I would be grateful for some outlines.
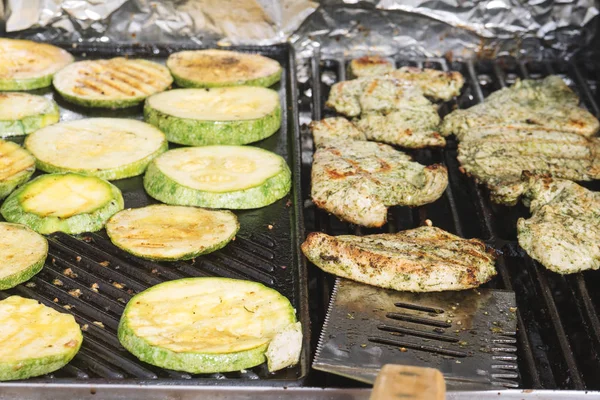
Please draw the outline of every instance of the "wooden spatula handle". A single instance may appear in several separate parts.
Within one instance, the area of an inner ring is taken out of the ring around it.
[[[444,400],[446,391],[444,377],[438,369],[396,365],[387,364],[382,367],[376,379],[370,398],[372,400]]]

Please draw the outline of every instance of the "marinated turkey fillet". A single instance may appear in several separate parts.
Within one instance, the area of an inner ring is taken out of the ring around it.
[[[587,181],[600,178],[600,139],[590,139],[574,134],[542,130],[516,130],[504,129],[488,135],[481,139],[462,141],[458,147],[458,159],[461,164],[461,170],[472,176],[480,183],[486,184],[491,192],[491,197],[494,202],[507,205],[514,205],[526,189],[526,185],[520,178],[524,171],[540,174],[549,174],[555,177],[579,181]]]
[[[446,167],[438,164],[425,166],[411,160],[410,156],[387,145],[372,142],[354,141],[333,141],[326,143],[315,152],[313,160],[311,180],[312,180],[311,195],[314,203],[321,208],[348,222],[369,227],[379,227],[386,223],[387,208],[394,205],[417,206],[433,202],[443,194],[448,182]]]
[[[485,244],[477,239],[466,240],[435,227],[424,226],[418,228],[391,234],[379,234],[363,236],[346,235],[333,237],[319,232],[310,233],[302,246],[302,250],[309,260],[324,271],[342,277],[372,285],[401,291],[422,292],[453,290],[462,290],[476,287],[488,281],[496,274],[494,254],[486,250]]]
[[[405,85],[411,85],[419,87],[424,95],[433,99],[447,101],[459,95],[464,83],[464,77],[459,72],[453,71],[449,72],[426,68],[406,67],[402,67],[399,69],[394,69],[394,63],[390,59],[378,56],[365,56],[351,61],[349,68],[350,75],[356,77],[379,76],[386,75],[394,78],[400,81]]]
[[[482,103],[465,110],[456,110],[445,117],[440,129],[442,135],[447,136],[454,133],[460,141],[478,139],[498,130],[504,131],[526,129],[548,130],[576,134],[587,137],[594,135],[600,127],[599,122],[593,115],[586,110],[579,107],[579,98],[565,83],[559,76],[549,76],[541,80],[527,80],[517,81],[512,87],[502,89],[493,93]]]
[[[349,117],[361,117],[355,121],[356,126],[365,134],[368,140],[378,141],[410,148],[420,148],[430,146],[445,146],[445,140],[437,131],[441,121],[435,105],[425,98],[418,87],[403,85],[401,81],[390,77],[368,77],[337,83],[332,87],[327,104],[338,112]]]
[[[524,201],[530,208],[533,217],[528,219],[520,218],[517,223],[519,245],[533,258],[550,270],[562,274],[568,274],[590,269],[596,270],[600,268],[600,193],[591,191],[571,181],[544,177],[525,175],[524,182],[528,188],[525,194]]]

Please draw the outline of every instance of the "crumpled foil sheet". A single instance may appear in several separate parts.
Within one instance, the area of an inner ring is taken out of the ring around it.
[[[599,20],[598,0],[321,0],[317,10],[318,3],[308,0],[175,0],[169,1],[147,0],[4,0],[6,4],[6,30],[10,36],[49,41],[80,41],[160,43],[237,44],[267,45],[291,39],[301,57],[310,56],[317,47],[326,56],[369,54],[398,54],[414,57],[446,56],[463,58],[478,57],[495,57],[503,55],[526,56],[530,58],[569,57],[590,42]]]
[[[477,57],[496,57],[502,55],[527,56],[531,58],[568,57],[588,43],[595,33],[599,12],[597,0],[365,0],[323,0],[319,9],[308,18],[292,38],[300,55],[309,55],[314,47],[319,47],[323,55],[334,56],[365,53],[390,54],[402,54],[413,57],[451,56],[464,58]]]
[[[247,44],[264,45],[282,42],[315,10],[318,4],[308,0],[179,0],[169,1],[147,0],[6,0],[6,32],[12,37],[49,41],[92,41],[126,43],[172,43],[193,42],[206,45],[215,44]]]

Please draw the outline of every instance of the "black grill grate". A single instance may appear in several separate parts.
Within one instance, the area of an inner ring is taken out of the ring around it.
[[[520,386],[527,388],[600,390],[598,352],[600,348],[600,294],[590,290],[600,282],[599,272],[592,271],[565,277],[548,271],[525,254],[516,242],[516,219],[530,214],[522,205],[510,208],[491,204],[487,190],[459,172],[456,157],[457,142],[451,137],[445,149],[426,149],[411,152],[416,160],[424,164],[443,162],[449,169],[449,186],[442,198],[432,204],[417,208],[399,207],[390,208],[389,223],[381,229],[367,229],[342,222],[315,207],[310,201],[310,172],[313,148],[312,138],[307,126],[310,121],[336,115],[334,111],[323,106],[332,84],[345,79],[348,59],[321,59],[317,54],[306,67],[306,79],[302,79],[299,87],[300,113],[303,155],[302,171],[307,231],[322,231],[331,234],[365,234],[396,231],[413,228],[424,224],[425,219],[431,219],[434,225],[467,238],[478,237],[501,253],[497,261],[498,276],[485,286],[492,288],[507,289],[516,291],[518,306],[518,356],[520,371]],[[550,74],[559,74],[580,97],[584,107],[600,117],[599,100],[600,69],[590,64],[559,61],[546,63],[519,61],[509,58],[476,62],[449,61],[442,58],[421,60],[396,59],[397,67],[406,65],[460,71],[466,80],[461,96],[440,106],[441,116],[456,108],[466,108],[478,103],[493,91],[512,84],[518,78],[541,78]],[[332,284],[331,278],[311,265],[311,286],[322,288],[321,306],[327,304]],[[354,383],[329,376],[320,377],[326,385],[354,385]],[[322,308],[314,307],[313,324],[318,327],[322,322]],[[588,188],[600,191],[600,183],[583,183]]]
[[[73,314],[84,330],[84,341],[80,351],[69,365],[51,375],[27,380],[27,384],[42,383],[113,383],[184,384],[207,385],[301,385],[308,371],[309,334],[308,305],[305,265],[298,246],[303,236],[302,209],[299,184],[300,172],[295,70],[293,51],[286,45],[267,47],[244,47],[237,50],[264,54],[276,60],[283,66],[282,81],[273,88],[279,92],[282,105],[282,128],[274,135],[254,145],[270,150],[284,157],[292,169],[294,185],[290,194],[272,205],[260,209],[236,211],[241,227],[236,239],[220,251],[188,261],[165,263],[146,261],[130,255],[114,246],[103,231],[75,237],[59,233],[48,236],[50,246],[48,259],[42,271],[30,281],[5,292],[0,291],[0,300],[14,294],[36,299],[56,310]],[[205,375],[194,375],[161,369],[139,361],[119,345],[116,334],[120,317],[127,302],[133,295],[161,282],[180,278],[218,276],[257,281],[275,289],[290,299],[304,328],[305,344],[300,364],[271,375],[264,365],[246,371]],[[163,63],[170,53],[195,47],[66,45],[67,49],[80,58],[95,58],[121,56],[141,57]],[[142,118],[141,106],[120,110],[100,110],[80,108],[65,102],[49,88],[33,92],[55,99],[61,108],[61,121],[86,117],[103,117]],[[122,190],[126,208],[157,203],[143,191],[142,176],[112,182]]]

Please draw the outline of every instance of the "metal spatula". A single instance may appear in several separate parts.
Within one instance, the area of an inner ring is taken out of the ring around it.
[[[516,326],[516,303],[514,293],[509,291],[482,289],[453,292],[429,293],[408,293],[378,288],[344,279],[337,278],[313,364],[313,368],[372,384],[383,365],[393,364],[435,368],[443,372],[448,390],[482,390],[505,387],[517,387]]]

